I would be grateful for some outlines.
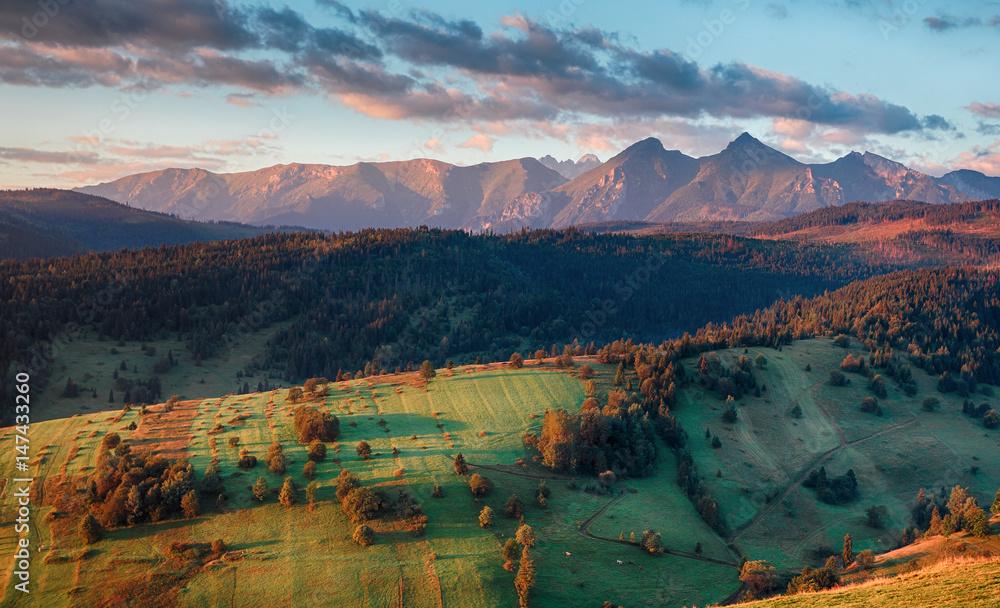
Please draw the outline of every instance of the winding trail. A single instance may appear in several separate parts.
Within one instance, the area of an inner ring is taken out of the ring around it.
[[[921,420],[922,416],[918,415],[906,422],[894,425],[862,438],[847,442],[841,429],[825,410],[821,407],[837,431],[840,438],[840,445],[822,454],[809,466],[805,468],[801,472],[778,497],[771,501],[770,505],[756,515],[736,533],[729,536],[726,541],[731,544],[757,525],[762,519],[768,515],[788,497],[791,492],[801,485],[811,472],[819,467],[834,454],[844,449],[897,430],[907,427]]]

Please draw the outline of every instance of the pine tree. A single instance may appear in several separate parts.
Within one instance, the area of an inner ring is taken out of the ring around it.
[[[620,362],[614,380],[614,386],[620,386],[625,383],[624,368],[624,364]]]
[[[114,392],[112,388],[109,393],[108,402],[113,404],[115,402],[114,399]]]
[[[991,507],[990,506],[990,511],[995,514],[1000,514],[1000,489],[998,489]]]
[[[460,451],[454,458],[454,467],[456,474],[460,475],[464,475],[467,473],[468,469],[467,463],[466,463],[463,455]]]
[[[517,591],[519,602],[519,608],[529,608],[529,601],[530,591],[535,582],[534,569],[534,565],[531,559],[528,547],[524,547],[521,556],[517,575],[515,579],[515,587]]]
[[[845,568],[849,567],[854,561],[854,555],[852,545],[852,540],[850,534],[845,534],[842,556],[843,562]]]
[[[934,506],[927,532],[928,535],[936,535],[942,533],[942,516],[941,516],[937,506]]]
[[[279,503],[284,507],[289,508],[297,502],[298,498],[296,485],[290,476],[285,478],[282,486],[279,492]]]
[[[263,477],[260,476],[252,488],[252,493],[258,502],[263,502],[269,493],[268,485],[266,481]]]

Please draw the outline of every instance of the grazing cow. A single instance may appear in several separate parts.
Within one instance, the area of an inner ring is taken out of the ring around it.
[[[617,560],[617,565],[623,565],[623,561],[621,560]]]
[[[571,553],[569,552],[565,552],[566,557],[567,556],[571,556]]]

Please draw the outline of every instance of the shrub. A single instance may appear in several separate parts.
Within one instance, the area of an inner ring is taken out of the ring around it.
[[[357,454],[365,461],[371,460],[372,451],[370,446],[367,441],[362,440],[357,444],[356,449]]]
[[[357,526],[352,536],[353,540],[363,547],[367,547],[372,545],[374,541],[374,532],[372,528],[363,524]]]
[[[803,412],[800,405],[795,405],[790,412],[790,416],[794,418],[799,419],[803,416]]]
[[[922,406],[923,410],[929,412],[933,412],[938,410],[940,406],[940,400],[935,397],[928,397],[923,400]]]
[[[877,374],[871,380],[868,388],[878,397],[883,399],[887,398],[887,387],[881,375]]]
[[[240,458],[237,464],[238,468],[245,470],[249,470],[255,467],[257,463],[257,458],[249,453],[247,449],[243,449],[240,453]]]
[[[510,361],[510,367],[517,369],[521,369],[523,366],[523,356],[516,352],[511,355]]]
[[[427,380],[436,377],[436,372],[433,365],[429,360],[424,360],[421,366],[420,375]]]
[[[748,561],[744,563],[740,570],[739,579],[747,585],[753,593],[754,597],[761,597],[765,595],[776,588],[779,582],[779,578],[773,565],[763,560],[757,561]]]
[[[316,481],[312,481],[307,485],[306,490],[307,499],[311,507],[317,502],[317,496],[319,485]]]
[[[233,448],[237,447],[241,439],[237,436],[233,436],[229,438],[228,442],[229,446]]]
[[[216,554],[220,554],[225,552],[227,548],[226,544],[223,539],[219,538],[212,541],[211,546],[211,551]]]
[[[434,498],[441,498],[444,496],[444,492],[439,484],[435,483],[431,495]]]
[[[490,479],[475,472],[469,479],[469,487],[472,494],[478,497],[487,495],[493,489],[493,484]]]
[[[835,345],[839,346],[846,349],[850,347],[850,338],[844,334],[840,334],[835,337],[833,341]]]
[[[875,557],[873,551],[865,549],[856,555],[856,563],[858,564],[858,568],[862,570],[869,570],[874,564]]]

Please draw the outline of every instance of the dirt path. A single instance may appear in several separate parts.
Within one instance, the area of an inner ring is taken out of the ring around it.
[[[862,438],[847,442],[839,426],[830,418],[831,422],[836,429],[841,441],[840,445],[820,455],[810,466],[806,467],[780,495],[772,501],[768,507],[756,515],[744,526],[726,540],[731,544],[757,525],[762,519],[768,515],[787,498],[789,494],[799,486],[808,476],[811,472],[819,467],[834,454],[844,449],[864,442],[874,438],[909,426],[919,421],[922,417],[918,415],[909,421],[892,426]],[[824,409],[824,414],[829,415]]]

